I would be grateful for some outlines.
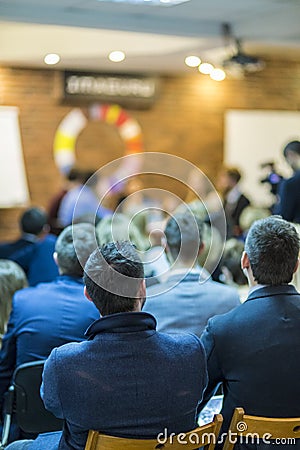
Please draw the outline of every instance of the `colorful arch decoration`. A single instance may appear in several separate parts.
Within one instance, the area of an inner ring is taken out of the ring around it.
[[[94,120],[100,120],[117,127],[120,135],[123,140],[125,145],[124,156],[133,155],[144,151],[141,128],[137,121],[118,105],[98,104],[89,108],[88,115],[85,115],[81,109],[77,108],[72,109],[64,118],[57,129],[54,139],[54,144],[53,149],[55,162],[60,171],[65,174],[75,165],[76,159],[76,141],[78,136],[87,124],[89,119]]]

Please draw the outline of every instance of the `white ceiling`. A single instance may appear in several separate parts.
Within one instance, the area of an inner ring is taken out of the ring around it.
[[[109,1],[85,0],[0,0],[0,64],[34,67],[46,67],[43,62],[44,55],[48,53],[59,53],[62,59],[55,68],[67,68],[113,72],[177,72],[188,70],[184,63],[184,57],[189,54],[197,54],[205,59],[214,59],[218,53],[216,49],[223,48],[223,42],[220,36],[221,24],[225,22],[231,23],[236,36],[242,39],[245,49],[252,54],[268,56],[272,54],[285,58],[300,58],[300,0],[192,0],[177,6],[126,5]],[[111,63],[106,57],[111,50],[124,50],[127,56],[123,63]]]

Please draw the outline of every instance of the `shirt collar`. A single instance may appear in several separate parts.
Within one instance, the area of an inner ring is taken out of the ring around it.
[[[83,279],[82,277],[73,276],[65,274],[60,274],[62,275],[58,275],[56,279],[58,281],[67,281],[74,282],[78,283],[82,285],[84,284]]]
[[[23,233],[22,235],[22,239],[23,239],[28,242],[34,243],[38,241],[38,237],[36,235],[29,233]]]
[[[268,285],[258,284],[250,287],[248,292],[248,296],[257,290],[263,288],[267,286]]]
[[[238,186],[236,185],[229,191],[226,197],[226,202],[230,204],[236,203],[240,196],[241,196],[241,192]]]
[[[121,313],[113,314],[102,317],[91,324],[87,330],[85,334],[89,339],[93,339],[97,334],[102,333],[127,333],[148,331],[152,332],[156,330],[156,321],[154,317],[150,314],[142,312],[129,312],[127,313]]]
[[[193,268],[185,268],[173,270],[170,270],[167,280],[168,281],[171,279],[177,279],[181,280],[188,279],[196,279],[196,278],[201,282],[211,279],[211,275],[209,273],[206,269],[200,266],[197,266]]]

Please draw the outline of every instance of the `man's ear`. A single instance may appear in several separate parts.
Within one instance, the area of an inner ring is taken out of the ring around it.
[[[53,259],[56,265],[58,266],[58,261],[57,252],[54,252],[53,255]]]
[[[137,295],[139,299],[144,299],[146,296],[146,283],[144,278],[141,282]]]
[[[241,258],[241,268],[244,269],[248,269],[250,267],[250,263],[249,258],[246,252],[244,251]]]
[[[164,249],[167,259],[167,260],[171,266],[174,262],[174,260],[169,247],[167,243],[165,243],[165,247]]]
[[[84,286],[84,294],[86,298],[90,301],[92,301],[92,300],[87,291],[86,286]]]
[[[197,257],[198,256],[201,254],[202,254],[202,253],[205,248],[205,245],[202,241],[199,247],[198,253]]]

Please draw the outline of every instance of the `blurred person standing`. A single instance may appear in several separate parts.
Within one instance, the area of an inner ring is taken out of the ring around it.
[[[283,151],[284,156],[294,173],[292,177],[282,181],[279,187],[279,202],[276,208],[276,213],[282,216],[286,220],[296,223],[300,223],[300,141],[290,141],[285,147]]]
[[[237,237],[241,235],[240,222],[240,217],[243,210],[250,205],[250,201],[241,191],[239,183],[241,179],[241,173],[236,167],[225,167],[218,176],[217,185],[218,190],[223,200],[223,205],[227,222],[227,238],[233,237]]]

